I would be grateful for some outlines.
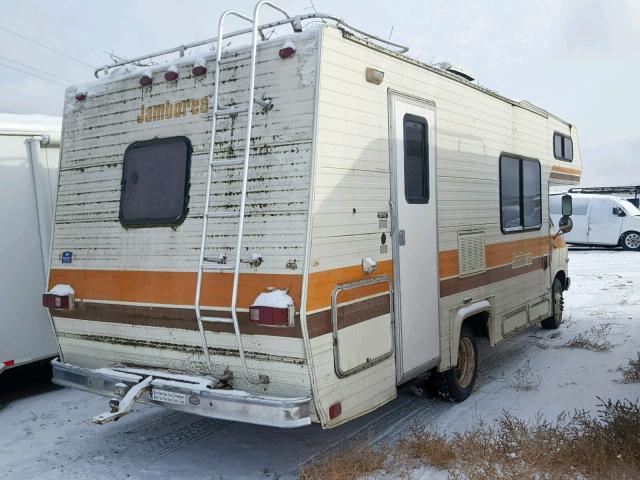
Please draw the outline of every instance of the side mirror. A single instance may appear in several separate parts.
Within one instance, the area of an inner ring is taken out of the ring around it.
[[[562,216],[559,221],[559,228],[558,235],[560,234],[564,234],[568,233],[572,230],[573,224],[571,217],[567,216]]]
[[[563,218],[564,217],[568,217],[572,215],[572,199],[571,195],[563,195],[562,198],[562,207],[561,209]]]

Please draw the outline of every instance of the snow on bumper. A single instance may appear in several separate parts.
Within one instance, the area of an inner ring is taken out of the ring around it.
[[[78,389],[105,396],[123,398],[129,390],[149,376],[154,376],[148,391],[135,400],[136,402],[154,405],[208,417],[283,428],[292,428],[310,425],[310,397],[291,398],[256,395],[244,391],[215,389],[206,387],[207,380],[161,372],[138,369],[87,369],[54,360],[51,362],[53,371],[53,383],[63,386]]]

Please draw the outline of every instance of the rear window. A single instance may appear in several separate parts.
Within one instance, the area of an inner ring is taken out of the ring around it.
[[[134,227],[167,225],[171,226],[180,224],[187,215],[190,165],[192,148],[189,140],[185,137],[173,137],[133,143],[129,146],[124,154],[119,217],[122,226]]]

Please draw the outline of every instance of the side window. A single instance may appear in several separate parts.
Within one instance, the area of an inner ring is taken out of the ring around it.
[[[554,133],[554,154],[555,158],[567,161],[573,161],[573,148],[572,139],[568,136],[558,133]]]
[[[500,159],[500,192],[501,226],[504,233],[509,233],[540,228],[542,223],[541,190],[541,178],[540,163],[536,160],[529,160],[503,154]]]
[[[124,156],[121,189],[119,220],[123,226],[134,227],[169,225],[179,225],[187,215],[190,164],[192,148],[189,140],[185,137],[173,137],[133,143],[127,149]]]
[[[426,119],[414,115],[406,114],[403,119],[404,157],[404,182],[405,198],[408,204],[423,204],[428,203],[429,199],[428,145],[428,127]]]

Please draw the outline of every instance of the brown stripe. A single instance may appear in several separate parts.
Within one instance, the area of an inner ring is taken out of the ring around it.
[[[133,325],[198,331],[195,310],[188,309],[161,307],[152,307],[85,302],[78,302],[72,311],[55,310],[51,313],[56,317]],[[388,294],[338,307],[338,328],[345,328],[385,314],[390,312],[390,298]],[[244,334],[302,338],[298,314],[293,327],[269,327],[257,325],[249,321],[247,312],[238,312],[240,331]],[[331,310],[326,310],[307,316],[309,331],[312,338],[331,332]],[[207,322],[204,329],[211,332],[234,333],[233,325]],[[230,318],[230,312],[224,311],[203,310],[203,315]]]
[[[543,257],[538,257],[533,259],[532,264],[524,267],[513,268],[510,264],[490,269],[483,273],[464,278],[452,278],[440,281],[440,297],[444,297],[476,288],[484,286],[510,278],[532,272],[543,268]]]

